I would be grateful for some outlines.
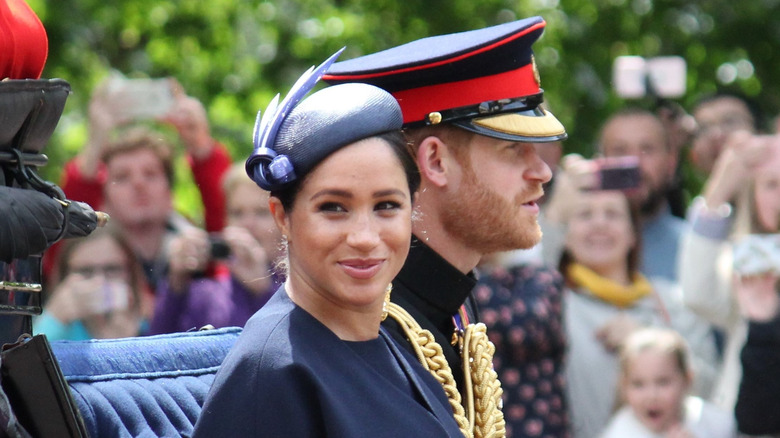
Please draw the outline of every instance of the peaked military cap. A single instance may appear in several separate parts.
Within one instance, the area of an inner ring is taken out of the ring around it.
[[[531,46],[541,35],[546,23],[540,16],[525,19],[477,30],[425,38],[383,51],[333,64],[322,77],[327,83],[363,82],[383,88],[392,94],[401,106],[405,127],[417,127],[442,123],[449,123],[479,134],[513,141],[548,142],[566,139],[565,127],[551,113],[540,106],[543,99],[543,91]]]

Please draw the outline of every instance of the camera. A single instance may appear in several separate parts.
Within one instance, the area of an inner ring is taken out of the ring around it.
[[[596,158],[591,160],[594,177],[591,180],[595,182],[588,188],[591,190],[630,190],[639,187],[641,180],[638,157],[632,156],[624,156],[620,157],[604,157]]]
[[[219,236],[215,235],[209,235],[210,249],[210,255],[212,259],[220,260],[224,260],[230,258],[231,254],[231,249],[228,243],[224,239]]]

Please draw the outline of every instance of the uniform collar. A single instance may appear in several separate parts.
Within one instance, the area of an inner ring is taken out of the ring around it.
[[[464,303],[477,282],[474,271],[464,274],[415,236],[412,236],[410,252],[402,269],[396,279],[420,299],[426,302],[432,307],[439,309],[449,315],[453,315]]]

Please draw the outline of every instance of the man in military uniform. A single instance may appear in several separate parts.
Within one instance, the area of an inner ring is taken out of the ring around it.
[[[476,339],[486,337],[468,332],[479,319],[471,291],[476,283],[474,269],[482,256],[489,253],[533,246],[542,238],[537,219],[539,209],[537,202],[543,193],[542,185],[551,179],[551,171],[537,153],[535,143],[555,142],[566,138],[565,128],[553,115],[541,107],[543,93],[531,46],[542,34],[546,22],[540,16],[483,29],[422,39],[384,51],[334,64],[323,78],[329,83],[364,82],[384,88],[396,97],[403,111],[405,131],[413,143],[422,181],[415,203],[417,217],[413,225],[412,247],[404,267],[394,281],[391,298],[395,310],[383,324],[400,343],[407,345],[436,376],[442,354],[453,376],[437,376],[452,400],[460,398],[467,411],[484,395],[473,393],[481,378],[480,363],[490,368],[493,347],[484,339],[478,348]],[[420,328],[431,333],[442,352],[428,351],[433,344],[425,340]],[[479,433],[473,419],[469,418],[474,436],[501,436],[501,431]],[[448,389],[447,382],[453,378],[458,390]],[[470,370],[463,370],[463,362],[469,363]],[[495,388],[500,400],[500,387]]]

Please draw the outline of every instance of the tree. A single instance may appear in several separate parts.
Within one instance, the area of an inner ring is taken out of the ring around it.
[[[175,0],[60,0],[53,2],[28,0],[47,28],[51,49],[43,77],[62,77],[70,82],[74,90],[48,152],[52,164],[42,169],[44,176],[56,181],[61,164],[78,150],[85,138],[84,118],[90,91],[112,68],[130,76],[175,76],[188,92],[206,103],[215,136],[226,143],[237,160],[245,158],[251,149],[250,134],[257,110],[263,108],[276,92],[285,92],[302,71],[346,45],[344,60],[427,36],[474,29],[539,14],[547,20],[546,32],[535,46],[547,102],[567,128],[571,138],[564,143],[566,150],[591,155],[600,123],[611,113],[626,103],[611,90],[611,71],[614,58],[621,55],[657,56],[678,54],[686,59],[688,93],[677,102],[689,108],[697,96],[728,85],[758,99],[768,114],[775,114],[780,106],[780,85],[771,81],[780,64],[775,52],[780,45],[780,0],[725,1],[623,0],[432,0],[425,2],[386,0],[286,0],[269,1],[213,0],[206,2]],[[183,187],[184,208],[192,208],[194,192]],[[632,102],[647,107],[655,104],[654,99]]]

